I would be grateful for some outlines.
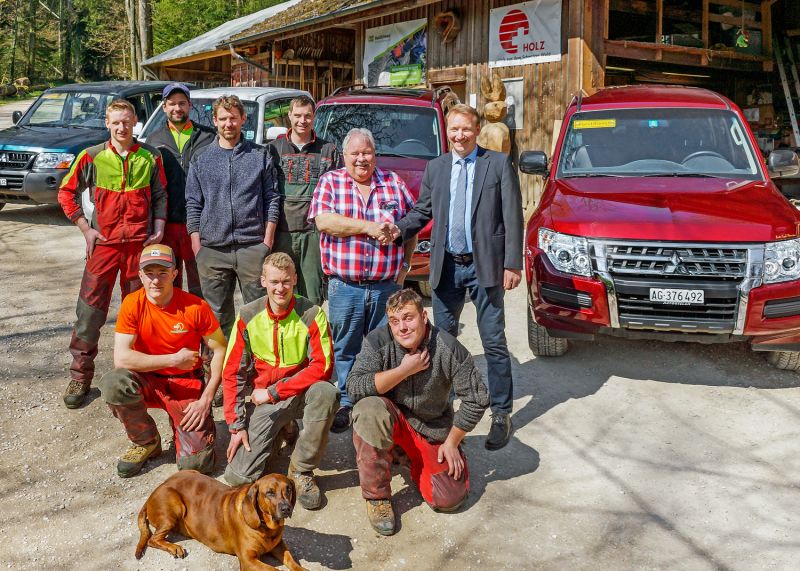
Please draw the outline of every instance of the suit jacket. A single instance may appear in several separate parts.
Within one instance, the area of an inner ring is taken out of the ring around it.
[[[473,257],[479,285],[485,288],[502,285],[504,269],[522,269],[523,219],[518,176],[509,156],[479,147],[475,166],[471,208],[472,220],[471,230]],[[433,217],[434,221],[431,238],[430,283],[432,288],[438,287],[446,250],[449,219],[450,185],[452,165],[452,153],[447,153],[429,162],[424,173],[419,198],[411,212],[397,223],[403,240],[412,239]]]

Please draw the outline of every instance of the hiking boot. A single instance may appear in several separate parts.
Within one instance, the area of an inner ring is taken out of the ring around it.
[[[322,499],[321,492],[314,477],[313,471],[302,472],[296,469],[290,461],[287,476],[294,481],[297,494],[297,499],[302,506],[308,510],[315,510],[320,508]]]
[[[497,450],[502,448],[508,443],[512,429],[510,415],[506,413],[494,413],[492,417],[491,427],[485,443],[485,448],[489,450]]]
[[[339,408],[335,415],[330,431],[336,433],[341,433],[347,430],[351,424],[351,415],[352,407],[344,406]]]
[[[367,500],[367,512],[370,523],[375,531],[382,535],[388,536],[395,534],[395,515],[392,507],[391,500],[386,499],[384,500]]]
[[[63,400],[67,408],[72,409],[80,407],[83,403],[90,389],[90,383],[71,379],[67,387],[63,396]]]
[[[119,476],[123,478],[130,477],[140,472],[144,464],[148,459],[157,457],[162,453],[161,444],[161,440],[159,436],[153,443],[145,445],[139,445],[133,444],[119,460],[117,464],[117,471]]]

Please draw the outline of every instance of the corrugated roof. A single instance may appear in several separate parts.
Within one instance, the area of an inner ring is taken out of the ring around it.
[[[229,37],[227,43],[231,43],[242,39],[260,35],[290,27],[298,27],[313,20],[324,17],[332,18],[344,12],[353,11],[371,4],[380,4],[382,0],[305,0],[304,2],[270,18],[256,23],[249,28]]]
[[[144,61],[142,65],[149,65],[182,58],[202,53],[215,51],[219,45],[232,37],[254,26],[254,24],[268,22],[273,18],[281,15],[299,4],[302,0],[289,0],[284,2],[225,23],[203,34]],[[316,3],[307,1],[303,4]]]

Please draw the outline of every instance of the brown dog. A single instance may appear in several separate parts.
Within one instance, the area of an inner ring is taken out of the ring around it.
[[[292,480],[278,474],[269,474],[248,485],[232,488],[196,471],[178,471],[155,489],[143,506],[138,517],[140,537],[135,554],[137,560],[141,558],[147,546],[167,551],[175,557],[185,558],[186,552],[182,547],[165,539],[172,530],[201,542],[217,552],[235,555],[239,558],[241,571],[277,569],[260,561],[260,556],[270,553],[292,571],[305,571],[291,556],[283,540],[284,519],[291,516],[295,503],[295,489]],[[156,530],[153,534],[150,530],[151,523]]]

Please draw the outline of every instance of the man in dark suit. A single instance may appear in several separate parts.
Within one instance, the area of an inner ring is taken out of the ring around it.
[[[518,286],[521,279],[523,235],[523,219],[518,177],[509,156],[478,147],[479,116],[476,110],[466,105],[456,105],[447,114],[447,133],[452,151],[429,162],[423,177],[419,199],[411,212],[397,223],[393,236],[407,240],[413,238],[431,219],[435,220],[431,241],[430,280],[433,291],[433,311],[436,325],[454,336],[458,333],[459,320],[467,291],[477,309],[477,321],[488,367],[488,382],[491,399],[492,425],[485,444],[487,449],[496,450],[506,445],[511,434],[512,388],[511,364],[504,329],[504,292]]]

